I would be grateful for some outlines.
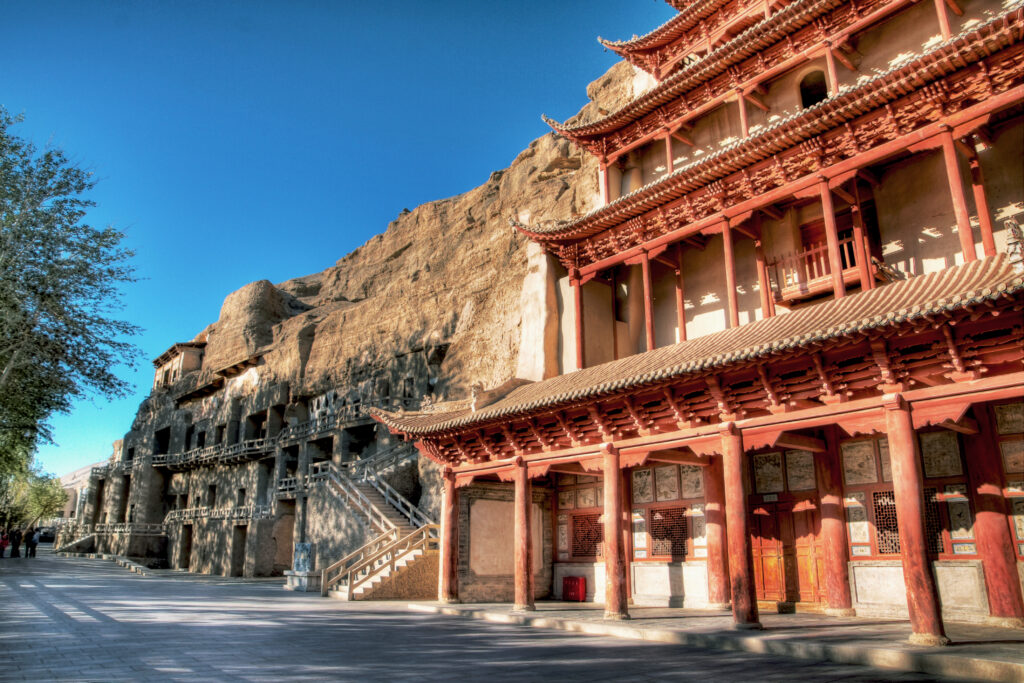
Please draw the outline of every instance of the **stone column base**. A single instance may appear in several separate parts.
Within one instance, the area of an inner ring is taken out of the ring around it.
[[[950,645],[950,641],[947,637],[931,634],[923,634],[913,633],[909,638],[909,642],[914,645],[933,647],[938,647]]]
[[[283,589],[298,592],[319,592],[321,589],[321,573],[312,571],[299,571],[287,570],[283,572],[286,578],[286,583]]]

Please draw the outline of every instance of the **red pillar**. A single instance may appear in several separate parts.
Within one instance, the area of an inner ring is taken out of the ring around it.
[[[741,137],[746,138],[749,134],[749,130],[748,115],[744,95],[741,89],[737,89],[737,99],[739,110],[741,133]]]
[[[707,546],[708,598],[710,609],[729,609],[730,605],[728,571],[728,561],[725,510],[725,499],[722,458],[716,455],[711,458],[710,465],[703,469],[705,496],[705,515]]]
[[[991,215],[984,188],[984,179],[979,157],[973,149],[969,159],[972,181],[972,191],[976,209],[978,213],[979,223],[983,246],[983,252],[986,257],[993,256],[996,252]]]
[[[731,421],[721,426],[723,473],[725,493],[726,516],[732,608],[735,629],[761,629],[756,599],[751,544],[748,526],[747,489],[746,485],[748,464],[743,449],[742,435]]]
[[[582,285],[579,279],[573,279],[572,282],[574,297],[575,323],[576,343],[576,369],[579,370],[585,368],[584,337],[584,328],[582,292]]]
[[[672,139],[671,132],[666,130],[665,134],[666,174],[671,174],[673,171],[673,158]]]
[[[838,92],[838,76],[835,61],[830,42],[825,41],[825,52],[826,64],[829,78],[828,91],[830,96],[835,96]]]
[[[843,506],[842,477],[838,449],[838,436],[835,426],[829,426],[826,431],[827,452],[815,454],[815,460],[821,516],[821,543],[827,598],[827,613],[836,616],[854,616],[848,570],[848,543]]]
[[[532,487],[528,475],[528,469],[525,463],[519,461],[515,470],[514,544],[515,548],[514,563],[514,611],[532,611],[535,607],[534,603],[531,525]]]
[[[677,324],[679,332],[679,341],[686,341],[685,305],[684,279],[683,272],[683,251],[682,244],[677,244],[676,247],[675,292],[676,304]]]
[[[855,202],[851,209],[854,231],[854,255],[857,262],[859,278],[862,291],[866,291],[874,288],[874,281],[870,264],[870,255],[867,244],[867,233],[864,222],[863,213],[859,197],[856,180],[854,186]]]
[[[605,564],[605,618],[619,620],[629,619],[625,570],[625,559],[623,537],[625,526],[623,522],[623,498],[618,449],[606,444],[603,449],[604,523],[603,521]]]
[[[995,438],[995,426],[986,406],[974,406],[974,413],[980,428],[979,433],[965,436],[966,459],[968,464],[968,479],[975,512],[974,530],[978,552],[982,560],[991,615],[1005,627],[1024,628],[1024,604],[1014,551],[1014,541],[1011,537],[1006,502],[1002,492],[1003,480],[999,446]]]
[[[826,178],[820,177],[819,184],[825,228],[830,272],[836,300],[845,296],[845,285],[843,277],[843,270],[839,247],[838,231],[835,219],[834,208],[830,189]]]
[[[452,603],[459,601],[457,572],[458,564],[458,497],[455,485],[455,475],[448,469],[443,476],[443,498],[442,503],[439,569],[439,582],[438,601]]]
[[[945,3],[945,0],[934,0],[940,29],[943,40],[948,40],[951,36],[951,31],[948,14]]]
[[[761,311],[764,318],[772,317],[773,311],[770,301],[771,294],[768,279],[763,246],[762,241],[759,239],[755,241],[755,262],[759,286]]]
[[[643,252],[641,261],[643,282],[644,307],[647,351],[655,349],[655,338],[652,288],[649,256],[647,252]]]
[[[732,232],[727,218],[723,226],[723,245],[725,266],[728,313],[727,321],[729,328],[739,327],[739,319],[736,289],[736,282]]]
[[[967,207],[966,197],[961,179],[952,132],[948,126],[944,126],[942,131],[939,135],[941,142],[945,166],[960,240],[961,248],[965,262],[973,262],[977,257]],[[943,0],[936,1],[944,7]]]
[[[610,202],[610,198],[609,175],[607,165],[602,163],[599,167],[599,178],[600,198],[602,206]]]
[[[923,481],[918,442],[912,421],[910,407],[899,394],[886,394],[883,400],[897,514],[898,532],[912,634],[910,640],[913,644],[935,646],[948,644],[941,615],[937,588],[933,578],[925,541]]]

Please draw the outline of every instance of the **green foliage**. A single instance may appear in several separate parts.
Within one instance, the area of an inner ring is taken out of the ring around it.
[[[137,327],[116,318],[114,312],[120,309],[120,286],[136,280],[130,260],[133,254],[121,246],[123,234],[111,227],[97,229],[84,222],[87,210],[95,204],[84,196],[95,185],[91,174],[69,161],[61,150],[49,148],[41,151],[9,130],[21,120],[0,107],[0,473],[25,472],[37,442],[51,438],[45,422],[53,413],[69,411],[73,399],[94,393],[111,399],[125,395],[129,386],[111,371],[118,362],[133,365],[140,351],[125,338],[138,333]]]
[[[56,516],[67,502],[68,496],[58,479],[50,475],[34,471],[28,471],[17,474],[8,474],[0,475],[0,526],[31,526],[41,519]]]

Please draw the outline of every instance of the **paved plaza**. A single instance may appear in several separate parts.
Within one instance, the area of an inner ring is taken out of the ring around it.
[[[283,591],[280,581],[244,581],[161,572],[143,577],[103,560],[58,558],[44,545],[36,560],[0,560],[0,680],[396,680],[502,680],[615,681],[680,680],[726,681],[799,680],[845,681],[894,680],[923,681],[935,678],[854,666],[578,634],[411,611],[405,603],[347,603]]]

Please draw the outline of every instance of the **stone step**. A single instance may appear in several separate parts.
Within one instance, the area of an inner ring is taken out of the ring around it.
[[[378,585],[391,575],[391,566],[384,566],[353,590],[353,599],[366,599]],[[398,573],[425,555],[424,551],[416,550],[396,562],[394,571]],[[347,590],[345,586],[339,586],[328,591],[328,597],[341,600],[348,600]]]

